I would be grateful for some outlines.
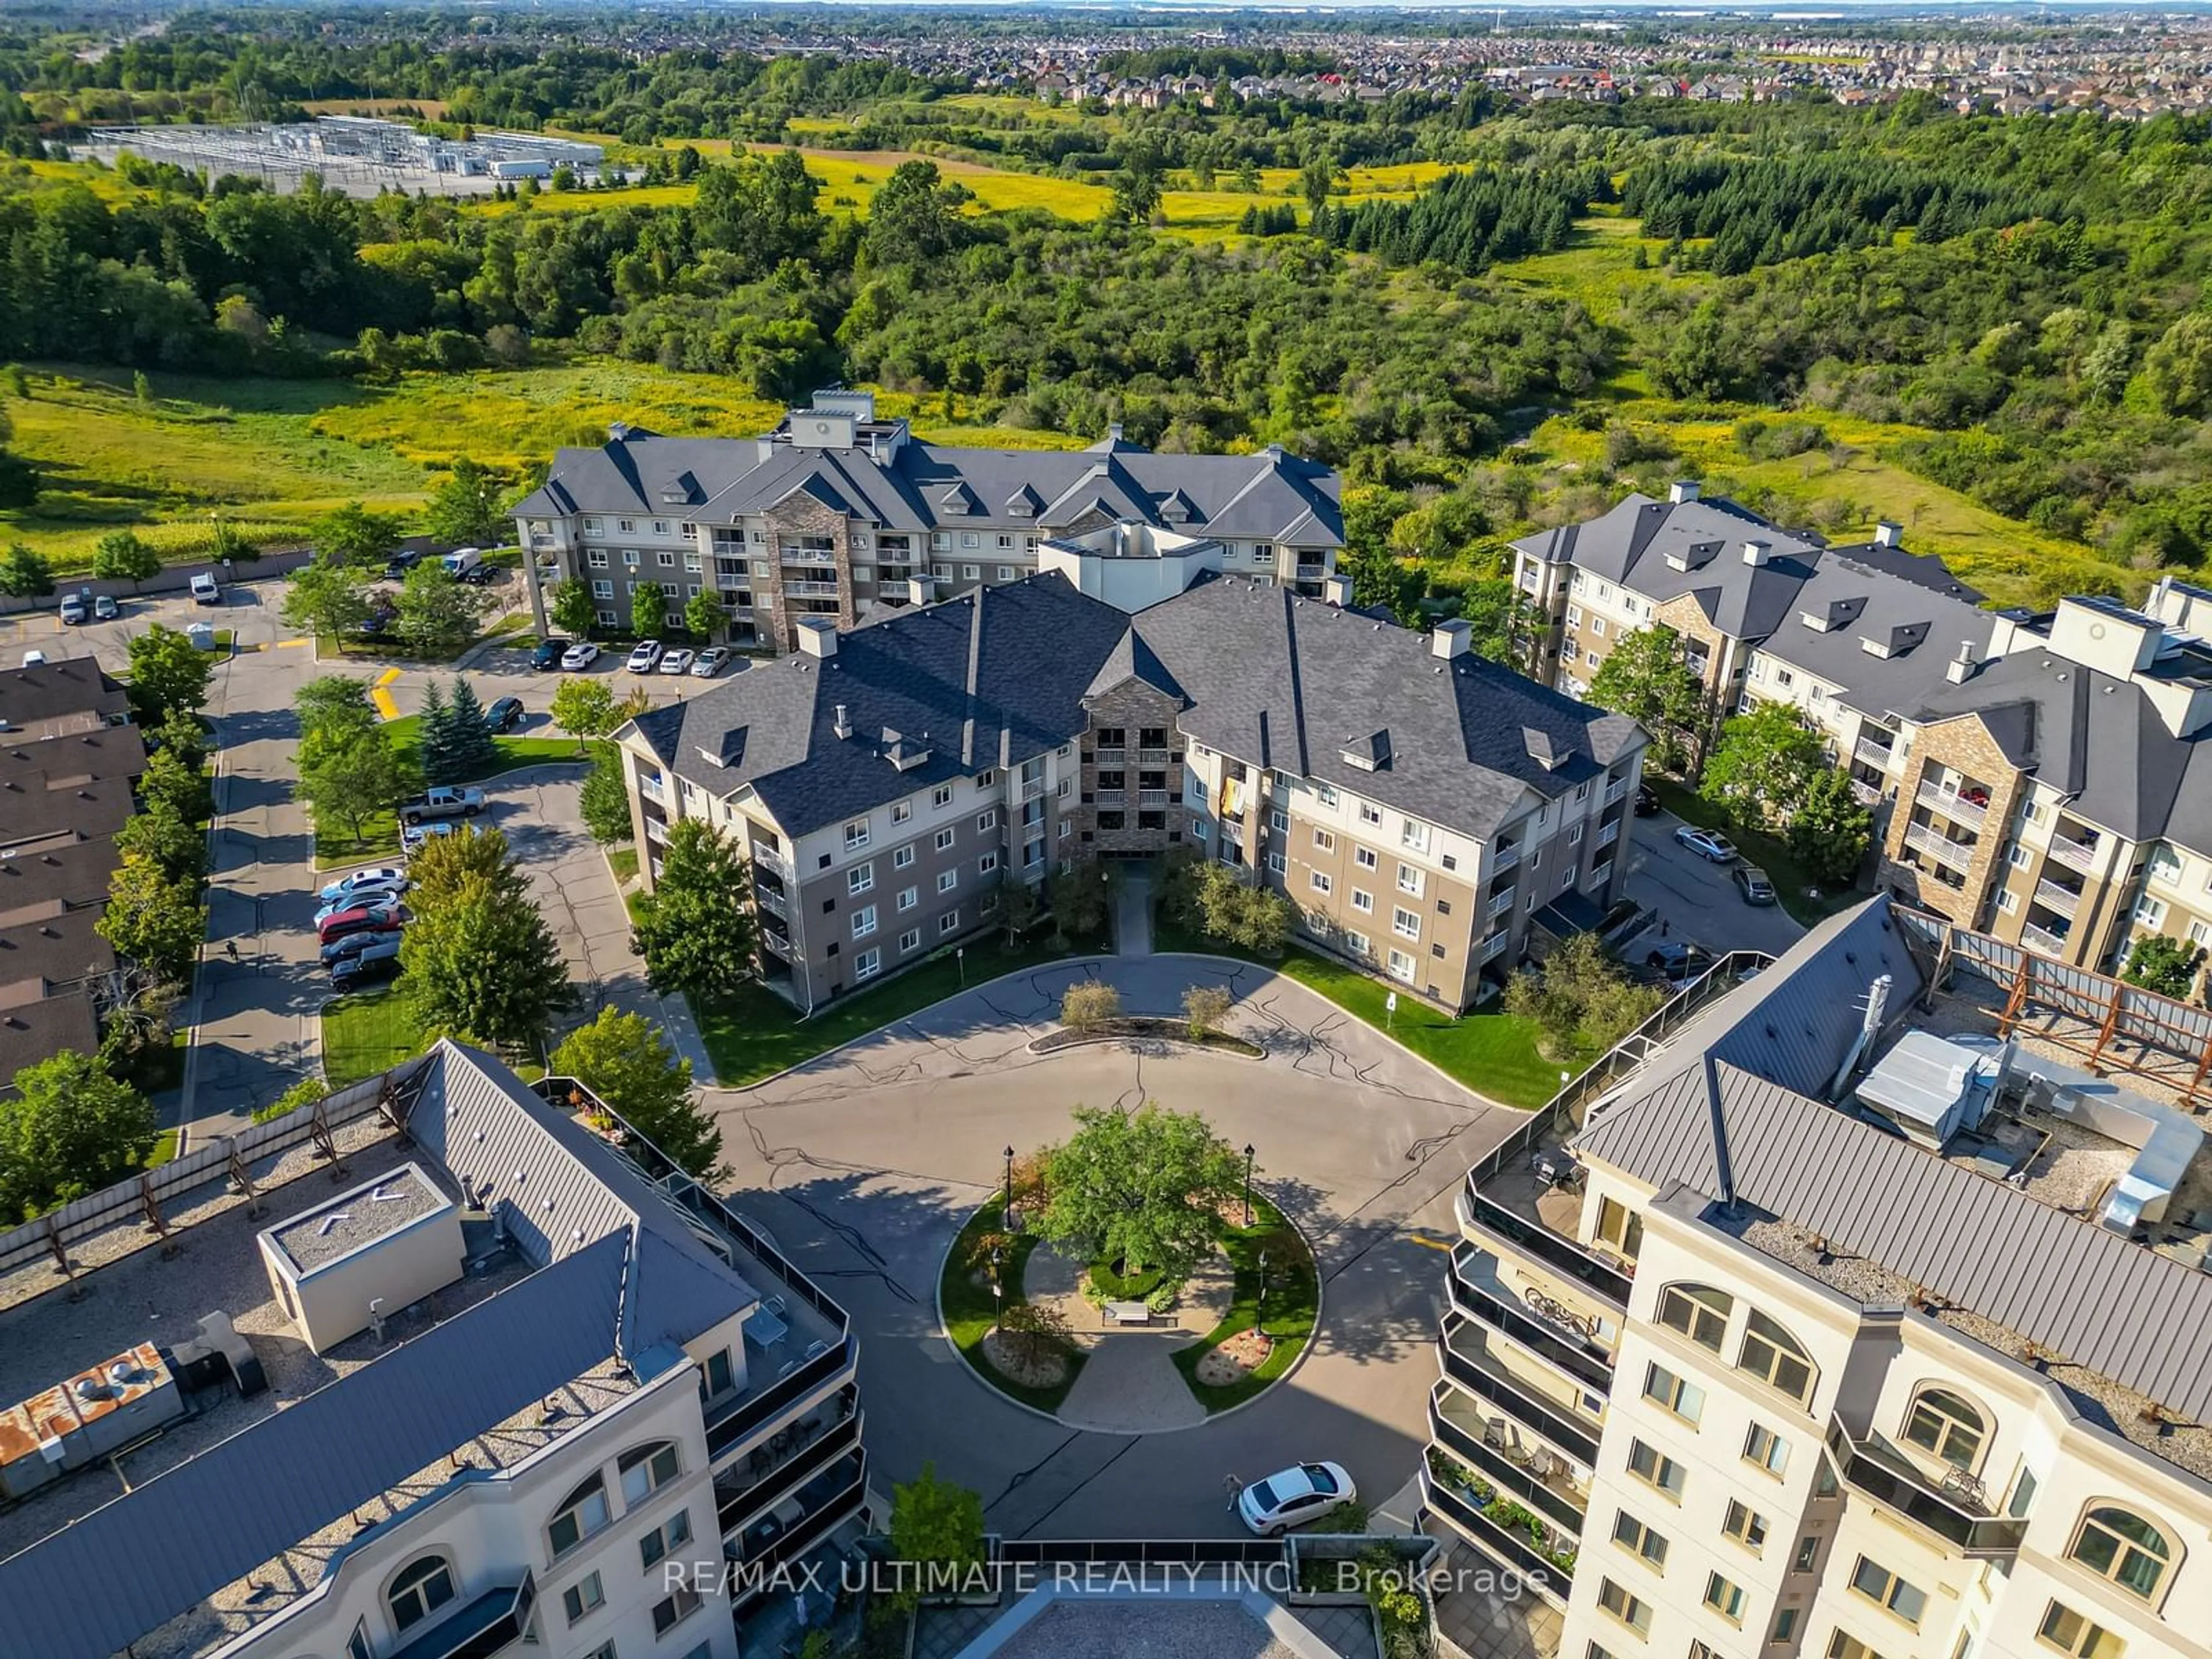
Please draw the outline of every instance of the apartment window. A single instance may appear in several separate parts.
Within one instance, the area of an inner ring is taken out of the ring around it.
[[[618,1459],[617,1468],[626,1506],[633,1506],[653,1492],[676,1479],[679,1471],[678,1450],[673,1442],[663,1442],[627,1451]]]
[[[1608,1577],[1601,1581],[1598,1599],[1601,1608],[1641,1636],[1648,1633],[1650,1624],[1650,1607]]]
[[[946,563],[933,563],[931,569],[933,576],[938,580],[951,580],[952,574],[952,567]]]
[[[1925,1597],[1923,1592],[1870,1558],[1859,1557],[1850,1580],[1852,1589],[1917,1628],[1925,1610]]]
[[[556,1559],[607,1525],[611,1518],[611,1510],[602,1476],[595,1474],[569,1494],[548,1525],[548,1537],[552,1557]]]
[[[1771,1644],[1786,1644],[1794,1638],[1800,1620],[1802,1609],[1793,1607],[1787,1607],[1778,1610],[1769,1640]]]
[[[1371,945],[1367,936],[1356,931],[1346,930],[1342,938],[1347,949],[1356,955],[1365,957],[1370,953]]]
[[[598,569],[605,569],[609,568],[610,562],[607,550],[594,548],[587,551],[587,564],[590,568]]]
[[[641,565],[641,560],[640,552],[635,549],[622,550],[622,558],[623,565],[629,569],[635,570]]]
[[[2125,1644],[2078,1613],[2055,1601],[2049,1603],[2038,1631],[2038,1640],[2075,1659],[2120,1659]]]
[[[1571,605],[1565,609],[1565,618],[1566,625],[1571,628],[1578,627],[1582,621],[1582,611],[1578,605]]]
[[[901,801],[893,804],[890,809],[890,821],[895,824],[908,823],[912,817],[912,805],[910,801]]]
[[[863,818],[848,822],[843,827],[843,838],[845,849],[849,852],[866,847],[869,844],[871,834],[869,820]]]
[[[1286,873],[1286,860],[1281,853],[1271,852],[1267,856],[1267,867],[1271,873],[1279,876]],[[1064,823],[1060,828],[1064,837],[1069,826]]]
[[[1733,1625],[1741,1625],[1747,1601],[1746,1593],[1742,1589],[1717,1571],[1709,1574],[1703,1600],[1705,1605]]]
[[[1613,1532],[1613,1540],[1656,1569],[1662,1571],[1669,1547],[1667,1539],[1624,1510],[1617,1512]]]
[[[1425,884],[1424,872],[1417,867],[1401,863],[1398,867],[1396,885],[1401,891],[1417,897],[1423,894]]]
[[[1832,1633],[1827,1650],[1827,1659],[1882,1659],[1882,1656],[1869,1646],[1838,1628]]]
[[[1626,1206],[1611,1198],[1602,1198],[1600,1202],[1595,1236],[1597,1241],[1608,1246],[1622,1255],[1632,1260],[1639,1255],[1643,1229],[1640,1217]]]
[[[1376,870],[1378,865],[1377,854],[1374,850],[1363,847],[1354,848],[1354,860],[1358,867],[1366,870]]]
[[[1394,908],[1393,930],[1397,936],[1411,939],[1418,939],[1420,933],[1420,918],[1416,913],[1401,908]]]
[[[690,1540],[691,1531],[688,1511],[679,1511],[668,1521],[640,1540],[640,1550],[642,1565],[648,1570]]]
[[[941,915],[938,926],[940,937],[956,931],[959,924],[959,911],[956,908]]]
[[[674,553],[670,550],[663,550],[658,553],[658,562],[660,567],[673,568],[676,563]]]
[[[877,927],[877,906],[870,904],[854,910],[851,918],[851,934],[855,940],[873,934]]]
[[[951,784],[939,785],[932,793],[932,805],[933,809],[941,809],[950,805],[953,799],[954,789]]]
[[[1820,1540],[1817,1535],[1805,1535],[1799,1540],[1792,1563],[1792,1571],[1807,1572],[1813,1570],[1818,1557]]]
[[[1740,1349],[1738,1367],[1802,1405],[1809,1396],[1814,1373],[1805,1351],[1778,1323],[1755,1309],[1748,1316],[1746,1332]]]
[[[1331,877],[1325,872],[1316,871],[1310,872],[1310,885],[1314,890],[1325,895],[1332,890],[1333,884]]]
[[[1358,804],[1358,813],[1359,821],[1364,824],[1379,825],[1382,819],[1382,814],[1378,807],[1368,802],[1363,801]]]
[[[1704,1390],[1655,1362],[1648,1365],[1644,1396],[1693,1426],[1701,1419],[1705,1399]]]
[[[2018,896],[2009,890],[2000,890],[1997,898],[1997,907],[2000,912],[2006,915],[2011,915],[2016,912],[2019,903]]]
[[[367,1629],[367,1622],[364,1619],[357,1621],[343,1650],[347,1659],[374,1659],[373,1650]]]
[[[1716,1354],[1721,1352],[1727,1321],[1734,1305],[1731,1296],[1707,1286],[1675,1285],[1663,1288],[1656,1309],[1658,1322]]]
[[[872,947],[860,954],[854,959],[854,970],[856,981],[866,980],[879,973],[881,967],[880,947]]]
[[[1388,953],[1387,971],[1391,977],[1410,984],[1415,980],[1417,964],[1413,958],[1406,953],[1394,949]]]
[[[934,848],[937,852],[943,853],[951,849],[957,839],[957,831],[950,827],[937,831],[934,840]]]
[[[1584,1659],[1614,1659],[1614,1656],[1596,1642],[1589,1642],[1586,1647]]]
[[[999,855],[996,851],[984,853],[978,858],[977,864],[979,873],[988,875],[999,868]]]
[[[1590,630],[1593,635],[1602,636],[1607,632],[1606,619],[1602,615],[1593,613],[1589,623]]]
[[[1787,1443],[1773,1431],[1762,1425],[1753,1423],[1749,1428],[1743,1453],[1745,1459],[1778,1476],[1784,1474],[1788,1462],[1789,1449]]]
[[[959,872],[955,866],[940,872],[937,878],[937,891],[940,894],[950,892],[957,888]]]
[[[573,1626],[604,1604],[605,1597],[600,1575],[595,1571],[562,1590],[562,1603],[568,1623]]]
[[[680,1587],[670,1595],[655,1605],[653,1610],[653,1620],[656,1637],[662,1636],[698,1609],[702,1600],[696,1590],[687,1587]]]
[[[712,1399],[729,1392],[734,1385],[734,1374],[728,1349],[717,1349],[707,1357],[702,1384],[702,1398]]]
[[[2134,914],[2136,921],[2146,927],[2155,928],[2162,925],[2166,913],[2166,905],[2164,900],[2145,894],[2138,902]]]
[[[2069,1555],[2094,1571],[2146,1599],[2152,1597],[2162,1580],[2171,1553],[2163,1534],[2136,1514],[2115,1507],[2100,1507],[2088,1511]]]
[[[902,890],[897,896],[895,907],[901,914],[913,909],[918,902],[918,887],[909,886]]]
[[[872,860],[851,868],[848,874],[848,888],[849,895],[859,895],[871,890],[874,884]]]
[[[975,781],[978,789],[988,790],[994,787],[998,781],[995,769],[986,769],[978,775]]]
[[[443,1556],[426,1556],[403,1570],[392,1581],[386,1599],[396,1629],[405,1631],[455,1598],[455,1589],[451,1563]]]
[[[975,819],[975,828],[978,833],[988,833],[995,830],[997,823],[997,814],[994,809],[980,813]]]
[[[1429,848],[1431,829],[1426,823],[1413,818],[1407,818],[1401,830],[1401,847],[1419,853],[1425,853]]]
[[[1255,565],[1271,565],[1274,562],[1275,553],[1272,544],[1266,543],[1257,543],[1253,545],[1251,557]]]
[[[1684,1489],[1685,1475],[1681,1467],[1641,1440],[1632,1440],[1626,1467],[1631,1474],[1678,1501]]]
[[[597,599],[612,599],[614,596],[613,582],[610,580],[603,579],[596,579],[591,583],[592,596]]]
[[[1602,659],[1599,653],[1594,650],[1587,650],[1584,653],[1584,659],[1587,666],[1595,669],[1601,665]]]
[[[1015,567],[1003,564],[996,567],[997,579],[1002,582],[1015,580],[1018,574]],[[1010,544],[1010,538],[1000,538],[1001,545]]]
[[[1949,1390],[1931,1388],[1923,1390],[1912,1401],[1903,1431],[1904,1438],[1959,1468],[1971,1470],[1978,1461],[1985,1434],[1985,1424],[1978,1409]]]
[[[1731,1498],[1724,1517],[1723,1532],[1755,1553],[1762,1553],[1768,1530],[1768,1524],[1764,1517],[1739,1501]]]
[[[892,860],[895,870],[902,870],[910,867],[915,860],[915,852],[914,845],[910,843],[895,850]]]
[[[1335,848],[1335,836],[1332,831],[1316,828],[1312,832],[1313,843],[1316,848],[1322,852],[1333,852]]]
[[[1583,822],[1578,821],[1571,826],[1568,836],[1568,844],[1571,848],[1578,846],[1583,838],[1585,826]]]
[[[919,948],[922,939],[922,933],[918,927],[903,932],[899,938],[897,946],[900,952],[903,954]]]
[[[961,567],[963,580],[971,581],[979,580],[981,574],[980,565],[967,562]]]

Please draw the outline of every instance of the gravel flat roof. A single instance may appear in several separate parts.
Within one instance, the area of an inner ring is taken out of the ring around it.
[[[410,1163],[377,1179],[337,1195],[267,1230],[266,1236],[293,1263],[302,1276],[398,1231],[421,1218],[453,1204],[416,1164]]]

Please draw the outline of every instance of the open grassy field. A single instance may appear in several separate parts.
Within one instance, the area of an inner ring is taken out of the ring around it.
[[[426,1044],[416,1031],[398,994],[388,989],[331,999],[324,1005],[321,1015],[323,1066],[325,1079],[335,1090],[376,1075],[419,1053]]]

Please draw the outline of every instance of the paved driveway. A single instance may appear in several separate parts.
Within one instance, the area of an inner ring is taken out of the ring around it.
[[[1796,942],[1805,931],[1779,904],[1756,907],[1747,904],[1734,883],[1729,867],[1714,865],[1674,841],[1683,820],[1663,811],[1654,817],[1636,819],[1626,889],[1627,896],[1663,919],[1673,939],[1691,939],[1717,954],[1734,949],[1753,949],[1778,954]],[[1658,941],[1656,927],[1636,942],[1632,957]]]
[[[1520,1114],[1480,1102],[1314,994],[1262,969],[1197,957],[1152,957],[1067,963],[992,983],[752,1090],[716,1093],[739,1202],[853,1312],[862,1341],[863,1400],[889,1403],[867,1431],[879,1487],[911,1478],[924,1462],[984,1495],[991,1527],[1018,1537],[1233,1536],[1223,1476],[1256,1478],[1297,1459],[1340,1459],[1378,1507],[1413,1474],[1421,1454],[1455,1191],[1468,1165],[1523,1121]],[[1074,1431],[1013,1406],[975,1380],[939,1334],[934,1291],[944,1253],[961,1223],[998,1187],[1006,1145],[1025,1152],[1068,1133],[1070,1107],[1146,1101],[1202,1111],[1231,1145],[1256,1146],[1260,1185],[1295,1218],[1315,1246],[1325,1281],[1320,1339],[1290,1379],[1244,1408],[1187,1431],[1136,1437]],[[1112,979],[1130,1012],[1174,1012],[1189,984],[1224,981],[1240,997],[1234,1024],[1269,1051],[1262,1062],[1152,1042],[1094,1045],[1040,1058],[1028,1051],[1030,1037],[1054,1028],[1061,990],[1085,973]]]

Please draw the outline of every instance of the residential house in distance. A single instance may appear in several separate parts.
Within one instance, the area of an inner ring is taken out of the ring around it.
[[[639,586],[658,585],[674,615],[702,592],[720,599],[735,641],[785,653],[799,650],[801,627],[815,617],[846,629],[898,607],[1023,579],[1036,572],[1042,542],[1126,522],[1218,542],[1224,568],[1318,598],[1343,542],[1335,474],[1273,447],[1244,456],[1158,455],[1122,440],[1119,428],[1084,451],[963,449],[915,441],[903,419],[878,418],[872,393],[825,390],[758,439],[674,439],[621,426],[599,448],[558,451],[544,485],[514,507],[519,534],[545,585],[571,577],[589,581],[602,626],[627,628]],[[542,586],[531,585],[541,633],[546,627]]]
[[[1331,578],[1329,601],[1239,572],[1226,546],[1130,523],[1040,545],[1041,573],[842,630],[811,618],[793,657],[756,665],[700,696],[641,716],[617,732],[647,880],[672,821],[699,817],[741,837],[747,850],[768,982],[808,1009],[958,942],[988,923],[995,889],[1095,858],[1149,858],[1185,848],[1285,894],[1297,908],[1304,938],[1455,1012],[1519,959],[1537,918],[1560,933],[1594,922],[1617,895],[1644,738],[1634,723],[1573,702],[1471,653],[1463,623],[1419,634],[1345,608],[1349,580]]]
[[[1431,1528],[1468,1559],[1541,1574],[1540,1606],[1515,1611],[1543,1655],[1787,1653],[1832,1659],[2057,1653],[2092,1659],[2197,1652],[2212,1583],[2212,1273],[2205,1270],[2212,1178],[2200,1126],[2158,1085],[2074,1068],[2033,1027],[2002,1022],[2005,972],[1960,969],[1928,1000],[1942,924],[1875,898],[1826,921],[1755,977],[1693,988],[1686,1016],[1533,1141],[1478,1164],[1462,1193],[1423,1498]]]
[[[631,1137],[621,1150],[584,1124],[602,1104],[566,1078],[528,1086],[489,1056],[442,1041],[426,1056],[303,1109],[188,1152],[155,1175],[72,1206],[52,1237],[38,1224],[0,1237],[0,1554],[8,1652],[50,1659],[455,1658],[523,1650],[588,1659],[721,1659],[796,1644],[793,1597],[769,1580],[773,1568],[837,1564],[869,1522],[854,1343],[845,1315],[739,1213]]]

